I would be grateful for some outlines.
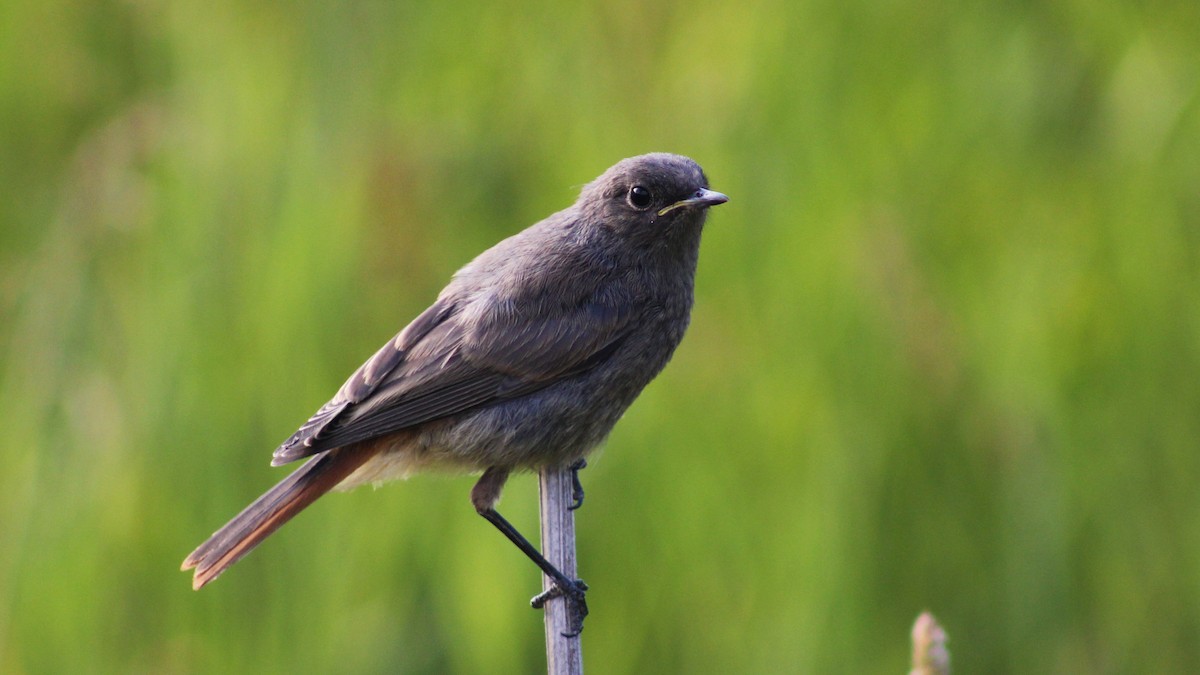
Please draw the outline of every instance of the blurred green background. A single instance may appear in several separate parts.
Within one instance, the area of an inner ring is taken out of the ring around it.
[[[542,619],[526,603],[541,586],[535,569],[470,508],[470,477],[430,477],[326,498],[199,594],[177,566],[195,545],[285,473],[268,466],[270,451],[331,395],[352,370],[429,303],[454,270],[486,247],[572,201],[581,185],[624,156],[665,149],[695,157],[732,202],[714,210],[705,234],[693,326],[673,362],[634,406],[584,476],[589,500],[578,516],[581,574],[593,588],[583,653],[590,673],[905,673],[909,625],[923,608],[940,617],[959,673],[1195,673],[1200,651],[1200,3],[743,1],[560,3],[303,3],[14,0],[0,6],[0,671],[5,673],[536,672],[543,669]],[[536,480],[511,481],[501,511],[536,534]]]

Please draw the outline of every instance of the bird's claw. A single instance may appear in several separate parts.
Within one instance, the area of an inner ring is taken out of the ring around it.
[[[587,584],[580,578],[568,583],[565,587],[556,581],[546,590],[531,599],[531,606],[535,609],[541,609],[549,601],[555,598],[562,597],[567,603],[569,632],[561,633],[565,637],[575,637],[581,633],[584,619],[588,614],[588,609],[585,596],[588,589]]]
[[[586,460],[581,458],[569,467],[572,478],[572,493],[573,503],[566,508],[571,511],[576,510],[582,506],[584,499],[584,490],[579,475],[579,471],[586,468],[587,464]]]

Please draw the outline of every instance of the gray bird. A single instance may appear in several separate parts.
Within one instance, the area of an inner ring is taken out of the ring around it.
[[[470,493],[475,510],[502,531],[554,581],[553,593],[574,602],[578,628],[586,611],[584,583],[561,574],[494,509],[508,475],[514,471],[566,465],[575,470],[575,507],[583,500],[577,472],[585,456],[602,442],[629,405],[669,361],[689,322],[701,233],[708,207],[726,202],[727,196],[709,189],[703,170],[688,157],[659,153],[624,159],[585,186],[575,204],[498,243],[457,272],[435,302],[360,367],[332,398],[274,452],[272,464],[277,466],[308,457],[308,461],[246,508],[187,557],[182,569],[195,568],[193,587],[199,590],[322,494],[402,477],[429,469],[484,472]]]

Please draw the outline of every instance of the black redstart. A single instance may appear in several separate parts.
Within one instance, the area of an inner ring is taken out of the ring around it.
[[[426,468],[484,472],[470,493],[475,509],[522,549],[555,583],[557,593],[573,601],[581,628],[586,585],[559,572],[493,508],[511,471],[556,466],[582,467],[582,459],[601,442],[644,387],[662,370],[682,338],[689,321],[701,233],[708,207],[726,202],[727,196],[709,189],[706,177],[697,163],[683,156],[658,153],[624,159],[583,188],[575,204],[498,243],[457,272],[437,300],[358,369],[332,398],[274,452],[273,466],[308,457],[302,466],[247,507],[187,557],[182,569],[195,568],[193,588],[203,587],[323,493],[406,476]],[[576,481],[576,507],[583,497]]]

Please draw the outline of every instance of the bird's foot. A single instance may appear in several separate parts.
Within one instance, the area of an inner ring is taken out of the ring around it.
[[[584,499],[584,490],[578,473],[587,466],[586,460],[581,458],[569,467],[572,478],[572,493],[573,503],[566,508],[572,511],[576,510],[582,506]]]
[[[569,632],[563,633],[563,637],[576,637],[582,632],[584,618],[589,614],[585,596],[589,586],[580,579],[576,579],[565,584],[555,581],[551,587],[531,599],[531,606],[535,609],[541,609],[549,601],[555,598],[562,597],[567,603]]]

